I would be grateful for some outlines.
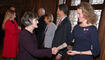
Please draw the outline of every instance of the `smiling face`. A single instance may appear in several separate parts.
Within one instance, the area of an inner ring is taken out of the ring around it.
[[[32,24],[33,28],[38,28],[38,24],[37,26],[38,22],[38,20],[39,19],[35,18],[32,20]]]
[[[16,14],[15,12],[11,18],[12,19],[14,20],[16,18]]]
[[[77,9],[77,11],[79,22],[82,22],[83,16],[82,10],[81,9]]]
[[[82,23],[83,22],[86,20],[84,17],[83,13],[81,9],[77,9],[78,18],[79,20],[78,21]]]
[[[16,13],[14,12],[9,12],[9,14],[8,15],[10,20],[14,20],[16,17]]]

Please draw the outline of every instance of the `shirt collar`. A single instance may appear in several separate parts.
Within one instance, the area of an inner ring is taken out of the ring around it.
[[[64,16],[61,20],[62,21],[68,16]]]

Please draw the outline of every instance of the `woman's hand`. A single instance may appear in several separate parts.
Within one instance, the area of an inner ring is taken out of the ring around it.
[[[18,27],[21,31],[21,27],[19,26]]]
[[[57,60],[61,60],[62,55],[61,54],[57,54],[56,59]]]
[[[58,51],[59,50],[55,47],[53,47],[52,50],[52,54],[56,55]]]

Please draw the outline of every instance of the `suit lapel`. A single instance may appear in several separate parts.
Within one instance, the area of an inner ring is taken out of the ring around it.
[[[61,23],[61,24],[58,25],[57,30],[61,29],[64,24],[65,24],[67,20],[67,16]]]

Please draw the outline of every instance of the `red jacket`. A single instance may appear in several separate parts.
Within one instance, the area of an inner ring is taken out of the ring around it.
[[[13,20],[14,24],[9,20],[8,19],[5,23],[5,35],[4,39],[3,52],[2,56],[5,57],[16,57],[18,49],[18,37],[20,30],[19,28],[18,30],[18,25],[15,20]]]

